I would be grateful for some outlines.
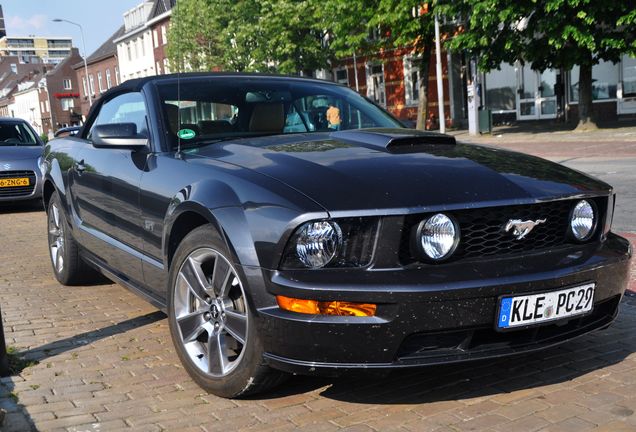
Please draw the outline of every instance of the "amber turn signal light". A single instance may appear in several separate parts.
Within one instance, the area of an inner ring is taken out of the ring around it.
[[[361,317],[374,316],[377,308],[376,304],[347,302],[343,301],[332,301],[324,302],[313,300],[299,299],[282,296],[276,296],[277,302],[281,309],[297,313],[342,316],[357,316]]]

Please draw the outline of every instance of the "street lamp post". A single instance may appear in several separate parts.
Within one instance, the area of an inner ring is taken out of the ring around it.
[[[83,49],[84,53],[83,58],[85,73],[86,86],[89,104],[90,108],[92,105],[92,98],[88,74],[88,70],[86,58],[87,56],[83,29],[81,25],[77,23],[64,19],[55,18],[57,19],[53,19],[53,22],[65,22],[79,27],[82,41]]]

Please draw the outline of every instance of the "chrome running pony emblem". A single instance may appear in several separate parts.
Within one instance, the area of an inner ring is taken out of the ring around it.
[[[530,220],[524,221],[517,219],[511,219],[505,224],[504,229],[505,232],[509,232],[512,228],[514,237],[515,236],[516,240],[520,240],[527,236],[534,228],[536,226],[542,223],[546,223],[546,219],[539,219],[535,221]]]

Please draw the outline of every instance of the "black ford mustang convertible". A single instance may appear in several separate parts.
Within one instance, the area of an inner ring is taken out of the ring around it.
[[[80,134],[50,141],[44,152],[44,199],[47,210],[49,247],[55,277],[63,284],[81,284],[96,269],[166,311],[176,351],[191,376],[206,390],[228,398],[266,390],[288,373],[337,373],[344,370],[401,368],[495,357],[542,349],[609,325],[615,319],[627,282],[631,251],[628,241],[610,232],[615,196],[609,185],[548,161],[499,149],[456,143],[454,137],[405,129],[392,116],[345,87],[315,80],[270,76],[225,74],[188,74],[131,80],[107,92],[93,108]]]

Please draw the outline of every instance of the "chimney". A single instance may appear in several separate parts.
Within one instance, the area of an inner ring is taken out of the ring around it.
[[[0,4],[0,38],[5,37],[6,35],[6,31],[4,17],[2,9],[2,7]]]

